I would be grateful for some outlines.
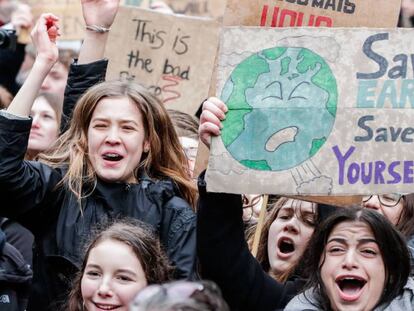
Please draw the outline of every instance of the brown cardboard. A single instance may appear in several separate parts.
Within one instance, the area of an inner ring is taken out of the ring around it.
[[[266,194],[336,196],[394,193],[411,193],[414,183],[414,149],[410,147],[414,141],[414,94],[413,53],[414,49],[413,30],[404,28],[290,28],[228,27],[223,30],[218,63],[217,92],[229,109],[222,124],[221,136],[213,138],[206,178],[209,191],[217,192]]]
[[[163,2],[169,6],[176,14],[182,14],[186,15],[195,16],[211,17],[217,19],[221,19],[223,16],[226,4],[226,0],[164,0]],[[143,8],[149,8],[151,4],[156,0],[122,0],[123,5],[137,6]]]
[[[236,26],[240,25],[247,26],[295,27],[306,26],[347,27],[396,27],[401,5],[401,0],[345,0],[341,1],[325,0],[281,0],[277,1],[271,0],[228,0],[224,18],[224,26]]]
[[[206,16],[218,19],[222,18],[225,10],[226,2],[225,0],[166,0],[165,2],[172,8],[175,13],[196,16]]]
[[[132,79],[145,85],[160,98],[167,108],[179,110],[194,115],[202,101],[207,98],[217,49],[219,27],[218,23],[211,19],[171,15],[133,7],[121,7],[110,32],[105,56],[110,60],[107,73],[107,79]]]

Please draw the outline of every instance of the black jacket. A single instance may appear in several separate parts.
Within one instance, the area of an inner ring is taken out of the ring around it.
[[[19,88],[18,84],[16,82],[16,77],[24,60],[25,56],[25,49],[26,45],[20,44],[16,44],[16,50],[0,49],[0,85],[4,86],[13,96],[16,95]]]
[[[152,225],[157,231],[171,261],[176,267],[176,278],[191,278],[195,270],[195,233],[196,217],[189,204],[177,195],[177,190],[169,179],[155,182],[147,178],[138,184],[106,183],[99,180],[93,193],[82,201],[82,213],[73,193],[58,184],[67,170],[63,167],[54,169],[42,163],[23,160],[31,126],[31,121],[0,116],[0,195],[3,199],[0,214],[18,221],[34,233],[36,246],[34,257],[34,288],[29,310],[45,311],[52,301],[60,300],[64,301],[72,278],[81,261],[81,245],[89,236],[94,225],[102,221],[119,217],[133,217]],[[79,88],[74,87],[69,77],[69,89],[82,94],[84,85]],[[88,83],[94,83],[95,79],[91,76]],[[97,80],[101,76],[100,72],[96,76]],[[80,66],[75,70],[81,70]],[[50,310],[56,310],[55,306]],[[101,62],[105,67],[105,62]]]
[[[32,279],[32,271],[29,265],[25,261],[21,253],[13,246],[7,242],[5,234],[0,229],[0,310],[5,311],[23,311],[26,309],[29,295],[30,284]]]
[[[286,305],[302,288],[305,281],[299,278],[282,284],[273,279],[264,271],[259,263],[251,254],[245,241],[242,217],[242,202],[241,195],[220,193],[207,193],[203,173],[199,179],[198,185],[199,191],[199,199],[197,223],[197,253],[199,258],[202,278],[215,281],[221,288],[225,299],[232,310],[244,310],[265,311],[282,310]]]

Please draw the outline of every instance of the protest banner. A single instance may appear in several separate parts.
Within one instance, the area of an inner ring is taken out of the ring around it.
[[[147,86],[165,104],[167,108],[180,110],[193,115],[197,110],[202,101],[207,98],[218,42],[219,24],[211,19],[164,14],[142,9],[130,7],[121,7],[110,32],[106,49],[105,56],[110,60],[106,79],[128,79],[137,81]]]
[[[172,8],[175,13],[196,16],[206,16],[214,18],[222,18],[225,10],[226,2],[225,0],[166,0],[165,2]]]
[[[79,40],[83,39],[85,31],[85,27],[82,13],[81,2],[78,0],[26,0],[25,2],[29,4],[32,8],[33,15],[36,19],[43,13],[52,13],[59,17],[60,19],[59,23],[61,36],[60,35],[59,40]]]
[[[277,1],[267,0],[258,0],[254,1],[246,0],[228,0],[224,16],[224,26],[236,26],[241,25],[248,26],[291,27],[309,26],[340,27],[356,27],[360,26],[371,27],[396,27],[401,5],[401,0],[337,0],[281,0]]]
[[[218,93],[229,109],[221,131],[221,136],[213,139],[207,175],[208,191],[238,193],[275,193],[289,195],[339,195],[400,192],[405,193],[412,192],[414,181],[414,126],[414,53],[413,29],[313,28],[303,29],[230,27],[223,30],[220,46],[217,83]]]
[[[222,18],[225,10],[226,1],[222,0],[164,0],[163,2],[169,6],[176,14],[181,14],[193,16],[200,16],[216,18]],[[123,0],[121,4],[126,5],[137,6],[143,8],[149,8],[152,3],[156,2],[156,0]]]
[[[223,24],[226,26],[268,26],[273,27],[312,26],[351,27],[394,27],[397,23],[401,1],[373,0],[357,0],[353,1],[345,0],[334,1],[330,0],[282,0],[278,1],[262,0],[253,1],[241,0],[227,0],[227,5],[225,11]],[[199,172],[206,168],[199,161],[197,156],[196,166]],[[215,93],[214,84],[212,84],[211,94]]]

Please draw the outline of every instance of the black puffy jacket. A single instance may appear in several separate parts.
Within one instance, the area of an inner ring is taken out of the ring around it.
[[[88,238],[94,225],[104,220],[122,217],[133,217],[152,225],[157,231],[171,261],[176,267],[176,278],[192,278],[195,270],[195,235],[196,217],[189,204],[177,195],[177,191],[171,180],[153,181],[144,177],[140,184],[108,183],[99,180],[92,194],[82,201],[82,214],[74,194],[63,187],[57,185],[65,174],[66,168],[54,169],[40,162],[24,161],[31,124],[31,120],[18,119],[7,116],[0,115],[0,197],[3,198],[0,210],[1,215],[16,220],[33,232],[35,237],[34,272],[33,291],[29,306],[29,310],[57,310],[56,305],[51,305],[52,302],[64,302],[71,280],[81,261],[81,246],[84,240]],[[90,66],[86,65],[78,66],[72,70],[88,72],[89,79],[85,79],[86,83],[76,82],[82,74],[73,78],[69,77],[68,86],[69,92],[76,93],[76,97],[102,77],[102,72],[98,70],[94,77],[93,65],[106,69],[106,61],[101,61]]]
[[[278,282],[267,274],[262,268],[259,262],[254,258],[250,252],[244,236],[244,226],[242,218],[242,202],[241,195],[233,194],[206,192],[207,186],[202,173],[198,181],[199,192],[197,233],[197,248],[202,278],[210,279],[217,283],[223,292],[223,297],[233,311],[246,311],[257,310],[264,311],[283,310],[286,305],[304,286],[305,280],[299,278],[283,283]]]

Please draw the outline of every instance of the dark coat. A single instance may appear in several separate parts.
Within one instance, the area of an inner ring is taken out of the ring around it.
[[[5,311],[24,311],[27,305],[29,294],[30,285],[32,278],[32,271],[29,265],[25,261],[21,253],[13,246],[7,242],[5,234],[0,229],[0,310]]]
[[[244,235],[242,216],[242,200],[240,195],[221,193],[207,193],[203,173],[199,179],[198,185],[199,191],[199,198],[197,224],[197,252],[200,263],[200,272],[203,279],[209,279],[215,281],[222,290],[223,296],[233,311],[240,310],[256,310],[265,311],[282,310],[290,300],[301,290],[305,283],[303,279],[297,278],[282,284],[273,279],[264,271],[259,263],[250,253]]]
[[[12,95],[16,95],[19,88],[18,84],[16,82],[16,78],[25,57],[25,49],[26,45],[20,44],[16,44],[16,50],[0,49],[0,85],[4,86]]]
[[[145,178],[139,184],[107,183],[99,180],[92,194],[82,201],[82,213],[75,195],[63,186],[58,186],[67,168],[52,168],[42,163],[23,160],[31,126],[31,119],[26,120],[0,116],[0,195],[3,199],[0,215],[16,220],[34,233],[36,246],[34,257],[34,288],[30,304],[30,310],[45,311],[52,301],[60,300],[64,301],[72,279],[80,264],[82,258],[81,249],[82,242],[89,237],[94,225],[106,220],[121,217],[132,217],[150,224],[157,231],[171,261],[176,267],[176,278],[191,278],[195,270],[195,233],[196,217],[189,204],[177,195],[178,191],[171,180],[155,181]],[[69,80],[69,89],[80,92],[84,85],[77,89]],[[91,83],[101,76],[99,72],[96,76],[85,80]],[[57,310],[55,306],[50,310]]]

